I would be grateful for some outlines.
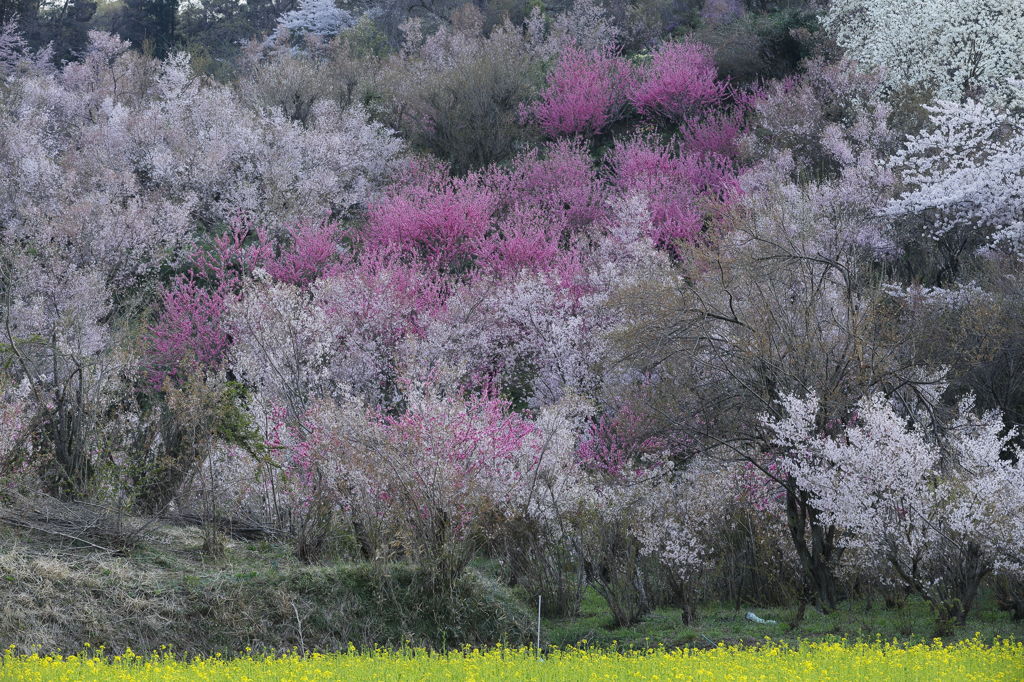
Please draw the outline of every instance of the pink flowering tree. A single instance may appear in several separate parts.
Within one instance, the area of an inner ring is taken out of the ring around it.
[[[499,210],[511,211],[536,210],[557,229],[573,232],[584,231],[596,222],[607,216],[606,188],[595,167],[589,151],[582,141],[562,139],[547,145],[542,154],[532,150],[516,158],[509,169],[493,169],[487,176],[487,183],[493,187],[500,201]]]
[[[243,214],[234,218],[225,232],[213,239],[208,249],[198,249],[192,254],[190,268],[162,290],[160,311],[155,322],[149,329],[147,349],[152,381],[158,387],[166,378],[181,379],[187,371],[217,369],[230,342],[229,335],[223,324],[223,318],[229,302],[236,297],[243,278],[259,263],[271,258],[272,251],[264,237],[255,249],[246,243],[254,233],[251,222]]]
[[[214,238],[208,247],[193,252],[190,269],[162,291],[161,311],[150,331],[149,353],[154,382],[161,383],[165,377],[178,378],[183,368],[200,369],[218,369],[230,343],[231,334],[224,321],[227,310],[241,294],[240,290],[257,270],[263,271],[272,279],[286,284],[304,287],[348,263],[351,258],[342,245],[344,233],[338,223],[328,220],[307,220],[288,225],[276,239],[265,230],[255,228],[251,220],[243,214],[234,217],[225,232]]]
[[[589,52],[571,46],[564,49],[558,61],[548,75],[546,89],[542,92],[540,100],[524,110],[524,117],[534,120],[545,134],[553,138],[563,136],[600,134],[624,114],[627,97],[633,82],[632,67],[625,59],[607,49]]]
[[[162,293],[162,310],[156,322],[149,330],[151,335],[150,355],[153,365],[153,382],[159,385],[166,378],[175,378],[189,367],[199,366],[212,368],[218,365],[229,344],[229,337],[222,324],[222,318],[226,309],[228,294],[222,288],[206,289],[191,276],[181,276]]]
[[[408,258],[421,259],[443,270],[461,270],[472,264],[472,256],[492,228],[492,217],[497,199],[493,192],[484,186],[477,175],[460,178],[452,178],[444,167],[437,166],[412,165],[404,180],[390,189],[388,195],[370,206],[369,219],[362,236],[365,247],[368,251],[395,250]]]
[[[295,285],[306,286],[318,279],[329,274],[350,261],[350,255],[343,243],[347,233],[338,222],[328,219],[314,220],[304,219],[287,226],[282,240],[272,240],[264,230],[259,233],[259,247],[254,249],[258,266],[262,268],[276,280]]]
[[[366,507],[358,492],[366,483],[347,453],[345,439],[367,427],[366,414],[357,400],[315,403],[298,419],[290,418],[288,409],[272,407],[267,413],[265,441],[267,456],[248,465],[256,470],[238,479],[235,489],[245,492],[236,500],[239,508],[266,519],[276,527],[287,530],[293,538],[296,556],[305,561],[317,560],[331,531],[343,524],[354,530],[361,528],[355,512]],[[363,535],[359,539],[366,549],[370,545]],[[232,462],[226,462],[229,474]]]
[[[719,106],[724,103],[730,93],[726,82],[717,78],[717,71],[710,48],[698,43],[686,41],[681,43],[671,42],[662,43],[653,53],[649,63],[642,68],[636,81],[628,93],[629,100],[639,113],[648,117],[658,116],[679,122],[705,109]]]
[[[730,111],[720,111],[698,116],[686,117],[680,127],[679,132],[680,148],[688,154],[712,154],[727,158],[736,158],[739,154],[739,142],[746,130],[745,116],[747,107],[743,105],[737,105]]]
[[[629,473],[642,473],[643,465],[640,460],[645,456],[664,452],[669,445],[663,437],[652,430],[652,426],[647,419],[627,405],[610,414],[599,417],[590,427],[578,447],[577,456],[584,467],[604,474],[613,479]]]
[[[494,228],[477,244],[475,260],[481,271],[507,278],[525,270],[550,273],[564,279],[573,277],[569,272],[578,264],[587,239],[593,236],[607,216],[607,184],[600,176],[582,141],[562,139],[548,145],[542,153],[532,150],[515,158],[509,168],[492,167],[482,174],[482,180],[497,200],[494,217]]]
[[[680,242],[690,242],[702,237],[706,225],[719,209],[734,198],[739,187],[734,175],[732,164],[723,157],[715,155],[690,155],[676,152],[671,145],[662,145],[638,137],[617,145],[611,153],[609,163],[614,174],[613,183],[622,193],[643,195],[649,203],[652,221],[651,236],[659,246],[674,252]]]

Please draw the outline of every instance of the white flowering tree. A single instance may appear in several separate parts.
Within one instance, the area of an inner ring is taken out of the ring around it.
[[[33,51],[19,30],[16,21],[12,19],[0,25],[0,83],[9,75],[21,72],[43,73],[51,70],[49,62],[52,57],[52,49],[48,46],[44,49]]]
[[[832,435],[823,434],[818,418],[821,406],[814,393],[805,398],[784,396],[785,418],[762,420],[782,454],[781,465],[801,489],[807,491],[819,515],[842,531],[841,544],[930,602],[941,629],[953,622],[963,624],[974,602],[982,578],[995,569],[1019,573],[1023,558],[1019,539],[1024,531],[1024,470],[1019,449],[1010,447],[1016,431],[1006,429],[998,411],[977,415],[972,397],[959,402],[953,419],[940,431],[925,426],[924,413],[911,415],[910,424],[881,393],[862,398],[844,425]],[[1016,462],[1001,457],[1005,453],[1012,454]]]
[[[892,90],[907,86],[920,86],[934,90],[937,96],[946,99],[983,98],[992,102],[1009,99],[1013,94],[1010,80],[1022,77],[1021,54],[1024,49],[1024,2],[1013,0],[832,0],[821,21],[852,58],[867,65],[884,69],[888,88]]]
[[[532,49],[545,59],[553,59],[567,48],[575,48],[589,52],[609,48],[616,44],[621,32],[599,3],[589,0],[576,0],[568,10],[555,16],[550,22],[539,7],[534,7],[526,22],[527,35]]]
[[[99,420],[141,374],[139,353],[129,350],[140,310],[151,301],[161,277],[240,211],[273,228],[306,217],[343,216],[367,199],[393,168],[402,143],[358,108],[345,110],[326,101],[314,108],[308,126],[245,105],[231,89],[203,81],[192,69],[186,55],[174,55],[161,62],[130,52],[128,42],[94,31],[83,58],[49,75],[20,70],[0,92],[0,354],[0,364],[17,384],[28,382],[39,450],[51,455],[59,491],[78,495],[90,476],[90,460],[96,457]],[[19,45],[7,36],[8,53]]]
[[[928,109],[931,115],[928,128],[907,141],[903,149],[890,159],[889,167],[898,174],[905,188],[903,194],[889,204],[887,211],[893,217],[918,217],[923,219],[924,237],[939,249],[948,275],[956,276],[960,258],[980,248],[992,248],[1006,251],[1018,257],[1024,254],[1024,118],[968,99],[963,103],[941,101]]]
[[[286,36],[302,37],[306,36],[331,37],[355,25],[357,21],[352,14],[338,7],[333,0],[299,0],[298,8],[283,13],[279,16],[275,30],[268,40],[273,42]]]

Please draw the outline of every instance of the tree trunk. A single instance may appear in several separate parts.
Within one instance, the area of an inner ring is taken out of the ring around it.
[[[837,589],[833,563],[839,559],[842,550],[835,545],[835,528],[822,526],[817,513],[809,503],[807,494],[796,488],[795,480],[790,477],[787,482],[786,490],[787,518],[791,536],[804,573],[804,578],[818,608],[826,613],[834,609],[838,600]]]
[[[961,626],[966,624],[966,619],[976,600],[978,591],[981,581],[991,570],[990,565],[983,557],[981,549],[977,544],[970,542],[966,548],[965,555],[962,565],[963,573],[958,578],[956,586],[959,593],[957,601],[959,607],[955,614],[956,623]]]
[[[57,396],[55,407],[47,418],[45,431],[53,451],[55,467],[48,487],[51,494],[60,499],[69,500],[80,498],[85,492],[93,471],[85,447],[82,430],[83,404],[82,388],[80,386],[72,399],[65,395]]]
[[[202,453],[193,438],[189,438],[179,424],[170,410],[164,409],[160,419],[161,445],[156,459],[145,463],[137,474],[135,482],[135,506],[142,514],[158,514],[164,511],[174,498],[185,480],[202,460]]]

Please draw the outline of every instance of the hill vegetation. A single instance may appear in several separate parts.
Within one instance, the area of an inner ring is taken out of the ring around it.
[[[10,605],[0,638],[66,649],[83,637],[143,649],[163,643],[200,650],[319,648],[411,641],[432,646],[528,638],[537,597],[554,641],[572,640],[596,616],[635,642],[646,627],[668,639],[713,639],[705,624],[754,610],[801,630],[945,636],[970,630],[1018,636],[1024,612],[1024,296],[1020,283],[1024,253],[1024,4],[974,0],[786,2],[659,0],[548,5],[497,0],[342,6],[327,0],[272,5],[128,0],[99,8],[0,1],[0,520],[0,583]],[[731,619],[721,638],[744,639]]]

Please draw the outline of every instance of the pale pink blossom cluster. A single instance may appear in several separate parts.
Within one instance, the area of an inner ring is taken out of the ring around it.
[[[772,443],[784,453],[780,461],[784,472],[811,496],[816,509],[843,533],[841,543],[858,556],[856,560],[937,604],[957,599],[964,614],[971,608],[981,577],[995,569],[1020,572],[1024,556],[1018,541],[1024,502],[1024,465],[1019,448],[1013,445],[1016,429],[1007,429],[997,411],[978,414],[970,397],[958,403],[954,417],[936,433],[927,413],[900,414],[881,393],[861,399],[848,425],[827,436],[815,424],[821,404],[813,394],[805,398],[786,397],[783,401],[786,417],[763,421],[772,434]]]

